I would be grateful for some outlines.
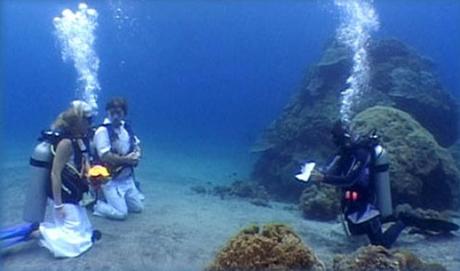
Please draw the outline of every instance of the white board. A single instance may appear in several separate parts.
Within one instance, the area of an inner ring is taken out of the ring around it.
[[[295,176],[299,181],[308,182],[311,174],[316,164],[313,162],[309,162],[302,166],[301,173]]]

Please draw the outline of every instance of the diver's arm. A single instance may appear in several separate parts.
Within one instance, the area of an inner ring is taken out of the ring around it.
[[[335,175],[338,173],[338,167],[341,156],[337,154],[332,160],[324,169],[324,174]]]
[[[130,154],[124,156],[116,153],[112,152],[111,148],[111,144],[107,128],[105,127],[99,127],[96,131],[94,137],[94,144],[101,161],[115,167],[125,166],[129,166],[133,163],[132,158]]]
[[[134,136],[134,148],[133,152],[136,153],[139,159],[142,157],[142,150],[140,146],[140,142],[141,142],[137,136]]]
[[[142,150],[140,146],[138,145],[140,144],[136,144],[136,145],[133,152],[137,154],[139,157],[139,159],[142,155]]]
[[[63,139],[57,145],[52,167],[51,172],[52,190],[54,202],[55,206],[62,206],[62,201],[61,188],[62,184],[61,175],[66,163],[70,160],[72,153],[72,144],[71,140],[67,139]]]
[[[138,163],[142,153],[141,152],[140,143],[139,139],[135,136],[134,148],[132,152],[127,154],[128,155],[121,155],[111,152],[113,151],[108,151],[102,155],[101,160],[104,162],[108,163],[117,167],[122,166],[136,166]]]
[[[121,166],[127,166],[125,165],[131,166],[137,163],[138,159],[134,159],[133,155],[129,154],[125,156],[122,156],[117,154],[110,151],[108,151],[101,156],[101,160],[105,163],[107,163],[116,167]]]
[[[339,176],[325,173],[322,182],[332,185],[339,186],[351,186],[355,182],[357,178],[362,172],[367,167],[370,160],[370,153],[363,151],[358,153],[355,157],[355,162],[351,166],[351,168],[345,176]]]

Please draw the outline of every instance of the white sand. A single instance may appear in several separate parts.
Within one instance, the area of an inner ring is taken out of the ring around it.
[[[273,203],[273,208],[257,207],[245,201],[235,200],[222,200],[214,196],[194,194],[190,189],[191,186],[208,182],[229,182],[231,174],[246,175],[250,167],[250,159],[244,154],[226,156],[218,151],[200,152],[167,152],[153,148],[147,151],[144,162],[138,171],[137,175],[142,184],[143,191],[146,196],[145,211],[141,214],[132,214],[124,222],[110,221],[90,215],[93,225],[103,233],[102,239],[86,254],[74,259],[57,260],[45,249],[32,242],[10,249],[3,254],[3,270],[99,270],[203,270],[226,241],[243,227],[252,223],[282,222],[291,225],[302,237],[305,243],[314,249],[319,258],[329,265],[334,254],[351,252],[361,245],[367,243],[365,238],[350,240],[343,235],[339,224],[310,221],[301,218],[300,214],[289,205]],[[23,199],[23,190],[26,185],[28,153],[24,153],[2,164],[1,171],[2,204],[2,225],[11,225],[21,222]],[[458,236],[447,238],[440,237],[428,238],[418,235],[403,234],[396,244],[395,248],[407,248],[423,259],[441,262],[452,271],[460,269],[460,240]]]

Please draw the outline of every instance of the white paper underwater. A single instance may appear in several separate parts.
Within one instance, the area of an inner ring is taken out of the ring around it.
[[[311,174],[316,164],[313,162],[308,162],[310,163],[306,163],[303,167],[302,165],[301,173],[295,176],[298,180],[305,182],[308,182]]]

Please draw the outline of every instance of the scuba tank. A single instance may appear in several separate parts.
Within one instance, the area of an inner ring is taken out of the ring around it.
[[[390,219],[393,213],[390,179],[389,174],[389,160],[387,152],[382,146],[379,141],[379,137],[377,134],[375,129],[372,129],[366,136],[358,138],[356,144],[369,150],[372,154],[370,171],[371,169],[371,180],[376,199],[375,206],[378,209],[383,220],[388,218]]]
[[[391,192],[389,172],[389,162],[388,155],[385,149],[384,149],[380,144],[374,147],[373,178],[376,196],[376,206],[379,210],[383,219],[392,215],[393,213]]]
[[[48,187],[50,183],[50,173],[52,162],[54,157],[51,150],[52,145],[58,142],[60,137],[60,133],[55,131],[47,130],[48,131],[43,131],[38,143],[34,149],[29,162],[31,166],[30,170],[29,183],[26,194],[23,215],[23,220],[30,223],[38,223],[43,222],[46,209]]]

